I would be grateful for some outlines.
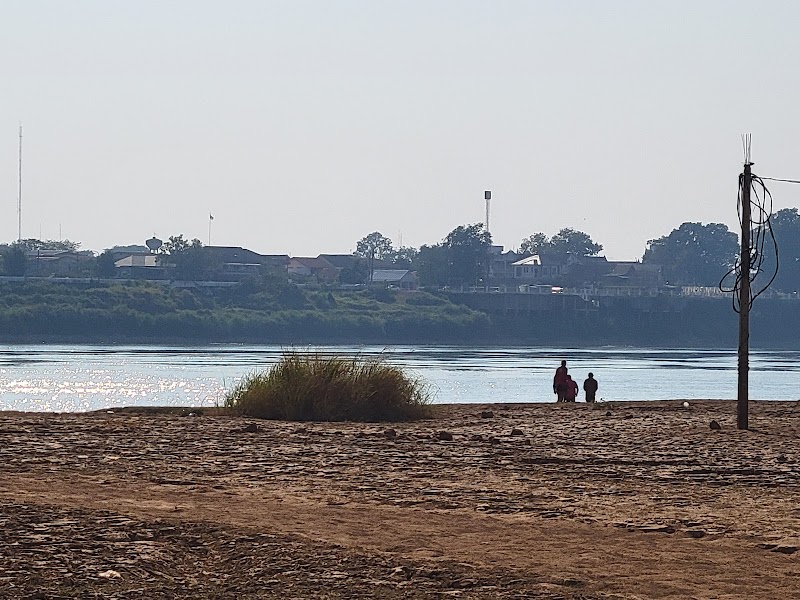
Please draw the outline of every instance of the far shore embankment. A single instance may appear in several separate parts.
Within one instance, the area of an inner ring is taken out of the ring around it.
[[[318,285],[294,285],[285,281],[247,282],[230,288],[176,287],[146,281],[126,283],[90,280],[75,286],[49,280],[6,282],[0,310],[0,343],[89,343],[200,344],[223,343],[274,344],[399,344],[577,346],[625,345],[697,348],[736,347],[737,317],[728,298],[659,295],[584,297],[574,294],[486,293],[457,293],[435,290],[395,290],[383,288],[341,289]],[[797,349],[800,336],[800,301],[793,298],[759,298],[751,314],[751,344],[758,348]]]

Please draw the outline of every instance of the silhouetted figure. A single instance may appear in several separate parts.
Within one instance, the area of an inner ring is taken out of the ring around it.
[[[566,360],[562,360],[560,366],[556,370],[553,382],[553,391],[557,396],[557,402],[564,402],[564,394],[566,387],[566,383],[568,375],[568,371],[566,365]]]
[[[587,379],[583,382],[583,388],[585,392],[585,398],[587,403],[595,403],[596,399],[596,394],[598,387],[598,381],[593,377],[593,373],[590,372]]]
[[[578,394],[579,390],[577,382],[572,379],[570,375],[568,375],[565,383],[564,402],[570,402],[574,403]]]

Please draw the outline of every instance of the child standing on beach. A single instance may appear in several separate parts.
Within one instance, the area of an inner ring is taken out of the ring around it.
[[[585,399],[587,403],[594,403],[596,400],[596,393],[598,388],[598,384],[597,380],[593,378],[593,373],[590,372],[587,379],[583,382],[583,388],[585,392]]]
[[[578,384],[572,379],[570,375],[567,375],[565,384],[564,397],[564,402],[570,402],[574,403],[578,394]]]

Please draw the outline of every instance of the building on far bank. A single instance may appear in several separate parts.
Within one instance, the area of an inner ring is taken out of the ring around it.
[[[131,254],[120,259],[114,262],[115,270],[115,276],[119,278],[128,279],[161,280],[170,278],[170,271],[174,270],[174,265],[162,265],[161,255],[151,254]]]
[[[624,287],[657,288],[663,285],[662,268],[660,265],[649,264],[632,261],[609,261],[611,270],[599,280],[600,285],[607,287]]]
[[[268,271],[287,273],[290,261],[289,255],[263,255],[242,247],[216,246],[204,246],[205,250],[209,253],[211,263],[218,266],[222,275],[226,277],[237,278],[256,276]]]
[[[513,277],[521,283],[551,283],[558,282],[562,276],[566,274],[568,269],[565,261],[560,260],[554,256],[543,254],[535,254],[512,263],[513,273]]]
[[[502,246],[494,245],[490,247],[489,256],[489,277],[493,279],[506,281],[514,278],[514,263],[524,258],[525,254],[515,252],[511,250],[504,252]]]
[[[133,255],[146,255],[151,254],[151,250],[146,245],[128,245],[124,246],[115,246],[106,250],[110,253],[114,261],[116,261],[122,258]]]
[[[570,255],[566,261],[566,269],[567,273],[566,282],[573,286],[582,285],[592,285],[598,282],[613,269],[613,264],[604,256],[578,256]]]
[[[417,288],[417,275],[416,271],[397,269],[377,269],[372,272],[371,284],[387,287],[394,287],[407,290],[412,290]]]
[[[351,254],[347,255],[343,254],[321,254],[317,257],[326,261],[340,272],[344,270],[352,270],[357,269],[362,265],[366,266],[368,272],[370,265],[373,269],[396,269],[397,267],[391,262],[379,259],[373,259]]]
[[[90,269],[94,253],[89,250],[69,251],[38,249],[26,252],[26,261],[25,275],[37,277],[77,277]]]
[[[336,281],[339,271],[336,267],[326,260],[319,257],[315,258],[309,257],[293,257],[289,259],[287,269],[290,276],[312,279],[320,283],[332,283]]]

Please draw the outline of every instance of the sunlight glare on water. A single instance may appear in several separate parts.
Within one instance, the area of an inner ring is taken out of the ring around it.
[[[732,350],[687,350],[630,348],[570,349],[507,347],[399,346],[387,348],[371,346],[324,346],[298,349],[323,354],[379,356],[423,378],[432,386],[436,402],[492,403],[501,402],[553,402],[552,373],[562,358],[567,360],[572,375],[580,384],[590,370],[600,382],[598,397],[608,400],[638,400],[714,398],[733,399],[736,395],[736,353]],[[0,409],[55,412],[84,411],[133,405],[212,406],[222,403],[226,391],[250,372],[266,369],[277,361],[285,348],[277,346],[203,346],[199,347],[20,345],[0,347]],[[800,352],[754,351],[751,356],[750,398],[794,400],[800,398]]]

